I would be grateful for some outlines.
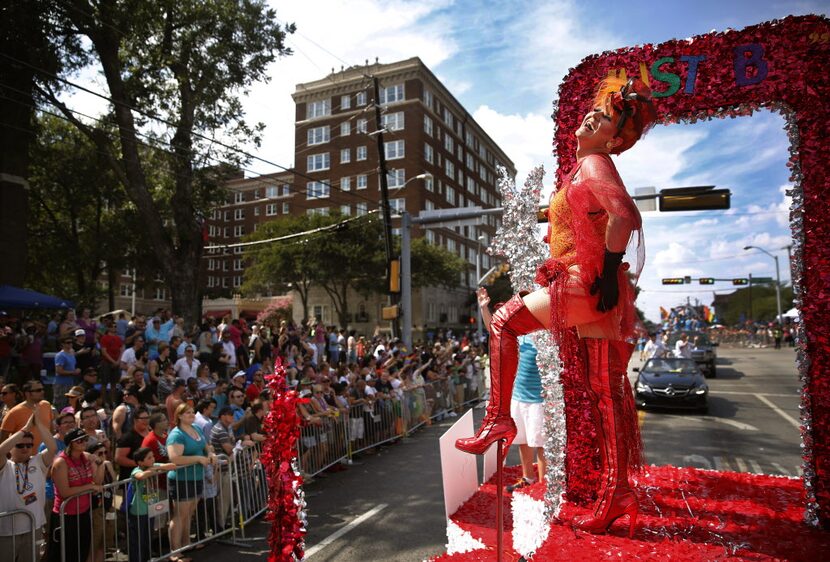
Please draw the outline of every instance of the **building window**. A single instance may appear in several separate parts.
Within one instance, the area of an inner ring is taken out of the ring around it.
[[[387,174],[387,184],[388,188],[402,188],[406,182],[404,169],[396,169],[390,170]]]
[[[342,177],[340,185],[341,191],[350,191],[351,189],[351,178],[349,177]]]
[[[356,150],[356,160],[359,161],[363,161],[367,159],[367,147],[365,146],[359,146]]]
[[[365,175],[358,175],[356,181],[356,187],[358,190],[367,188],[367,176]]]
[[[244,214],[244,209],[235,209],[234,212],[234,220],[244,220],[245,212]]]
[[[278,187],[279,186],[268,186],[265,190],[266,198],[275,198],[279,196]]]
[[[309,155],[307,158],[307,171],[311,172],[318,171],[328,170],[330,167],[330,160],[329,153],[320,153],[322,154]]]
[[[230,230],[229,227],[224,227],[223,230],[223,237],[228,239]]]
[[[356,104],[357,106],[361,106],[366,105],[366,93],[364,92],[358,92],[356,95]]]
[[[228,278],[226,277],[222,277],[222,288],[228,288]]]
[[[239,271],[243,270],[243,260],[241,259],[235,259],[234,262],[234,271]]]
[[[473,148],[474,146],[474,138],[472,132],[468,130],[467,132],[466,130],[466,144],[469,148]]]
[[[351,209],[350,205],[341,205],[340,210],[340,214],[344,216],[350,216],[351,214]]]
[[[358,133],[362,133],[364,134],[368,132],[367,120],[365,119],[358,119],[356,123],[356,132]]]
[[[239,237],[244,236],[244,225],[234,226],[234,237]]]
[[[363,216],[367,214],[367,203],[363,202],[361,202],[356,204],[356,215],[359,216]]]
[[[448,132],[444,132],[443,146],[445,150],[452,154],[454,149],[453,139]]]
[[[325,183],[316,181],[312,181],[307,183],[307,199],[325,198],[329,197],[330,186]]]
[[[307,134],[307,144],[311,146],[329,142],[330,138],[330,128],[327,124],[326,126],[317,127],[308,129]]]
[[[429,177],[424,179],[424,185],[426,190],[430,192],[434,192],[434,181],[433,177]]]
[[[466,164],[468,169],[475,171],[475,163],[474,158],[472,154],[468,152],[466,156]]]
[[[455,192],[454,188],[453,188],[448,185],[446,187],[446,191],[445,196],[448,203],[454,206],[456,202],[455,197]]]
[[[240,192],[238,192],[234,194],[234,203],[239,204],[237,203],[242,203],[246,200],[245,199],[244,193]]]
[[[226,211],[228,210],[224,211],[224,222],[228,222],[230,219],[230,211]]]
[[[453,116],[451,112],[449,111],[447,107],[443,107],[442,115],[444,123],[447,124],[451,129],[453,125]]]
[[[166,291],[165,289],[160,287],[156,287],[154,291],[154,300],[162,300],[160,301],[166,300]]]
[[[329,216],[329,207],[321,207],[319,208],[313,208],[307,210],[307,215],[312,216],[318,215],[319,216]]]
[[[389,200],[390,206],[390,211],[399,214],[403,213],[406,209],[405,204],[405,198],[397,198]]]
[[[435,207],[434,202],[433,202],[429,200],[425,200],[425,205],[424,210],[430,211],[435,209]]]
[[[454,239],[448,238],[447,241],[447,250],[453,253],[455,253],[456,249],[456,242]]]
[[[430,116],[425,115],[424,118],[424,131],[428,136],[432,136],[433,132],[433,121]]]
[[[446,160],[445,161],[445,172],[447,176],[451,179],[454,179],[455,175],[455,168],[453,162],[448,159]]]
[[[212,276],[208,276],[207,281],[207,285],[209,288],[213,288],[214,286],[215,278]]]
[[[344,122],[340,124],[340,135],[343,136],[349,136],[351,133],[351,125],[350,121],[344,121]]]
[[[340,154],[340,162],[341,164],[350,162],[350,155],[351,153],[349,148],[345,148],[347,149],[341,149]]]
[[[227,260],[223,260],[222,263],[222,271],[227,272],[229,269],[229,263]]]
[[[405,154],[404,146],[404,140],[393,141],[384,143],[385,152],[385,156],[387,160],[391,160],[403,158]]]
[[[119,292],[120,296],[124,297],[128,297],[132,296],[132,283],[123,283],[119,285]]]
[[[475,195],[476,193],[476,187],[473,178],[468,176],[466,179],[466,187],[468,192]]]
[[[323,100],[307,103],[307,114],[306,118],[309,119],[331,115],[331,108],[330,99]]]
[[[289,196],[291,193],[291,186],[285,183],[282,187],[282,196]]]
[[[349,109],[351,106],[351,100],[350,95],[343,95],[340,100],[341,104],[341,109]]]
[[[383,115],[382,120],[382,127],[388,131],[396,131],[404,129],[404,112],[397,112],[395,113]]]
[[[428,107],[426,108],[432,109],[433,100],[433,96],[431,91],[426,89],[424,89],[423,93],[424,99],[423,97],[424,104]]]
[[[464,155],[462,147],[460,143],[457,145],[457,149],[456,156],[459,161],[460,162],[464,162]]]
[[[233,287],[240,287],[242,284],[242,276],[234,276],[233,279]]]
[[[289,203],[286,202],[282,204],[282,214],[289,214],[290,212],[290,207]]]
[[[425,159],[428,163],[433,164],[434,156],[433,152],[433,148],[427,143],[425,143],[424,148],[424,155]]]
[[[273,216],[277,215],[277,206],[276,202],[271,204],[267,204],[265,208],[266,210],[266,216]]]
[[[404,88],[402,84],[391,86],[380,89],[380,104],[382,105],[405,100],[404,99]]]
[[[255,206],[254,209],[254,216],[260,216],[261,211],[259,206]]]
[[[215,260],[212,258],[210,258],[208,262],[208,271],[213,271],[215,267]]]

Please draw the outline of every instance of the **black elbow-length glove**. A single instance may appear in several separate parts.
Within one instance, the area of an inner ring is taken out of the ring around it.
[[[602,273],[598,275],[590,288],[590,296],[599,293],[599,297],[597,308],[600,312],[607,312],[617,305],[619,297],[619,288],[617,279],[617,273],[624,256],[624,252],[611,252],[606,248],[604,256]]]

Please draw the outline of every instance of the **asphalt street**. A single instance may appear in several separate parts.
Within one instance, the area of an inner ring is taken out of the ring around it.
[[[445,521],[441,480],[438,438],[456,418],[439,422],[394,445],[362,458],[347,470],[317,479],[306,486],[309,520],[309,528],[306,543],[307,559],[315,562],[420,561],[445,549]],[[798,419],[799,387],[793,349],[720,349],[717,378],[710,379],[710,409],[707,415],[658,411],[641,412],[640,420],[648,463],[796,476],[800,468]],[[267,524],[256,521],[246,529],[247,540],[242,545],[214,544],[192,555],[197,562],[212,560],[243,562],[267,557]],[[513,446],[507,464],[518,464],[518,455]],[[477,422],[484,413],[479,409],[475,411]],[[630,367],[641,365],[635,358]]]
[[[794,349],[722,349],[718,349],[717,377],[706,379],[709,386],[709,411],[707,415],[650,410],[639,413],[647,463],[658,465],[670,465],[792,476],[800,475],[799,385]],[[641,364],[635,360],[631,367]],[[631,373],[632,384],[636,376]]]

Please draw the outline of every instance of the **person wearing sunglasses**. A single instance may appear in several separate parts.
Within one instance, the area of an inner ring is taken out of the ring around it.
[[[585,359],[584,372],[602,464],[600,497],[592,515],[574,520],[575,528],[593,533],[603,532],[618,518],[628,514],[629,534],[634,532],[638,510],[638,499],[628,480],[628,470],[641,467],[641,446],[633,401],[626,374],[631,348],[626,340],[634,334],[636,319],[634,283],[643,269],[642,218],[610,158],[632,147],[658,118],[649,87],[638,79],[627,80],[608,76],[600,85],[591,105],[575,132],[576,163],[553,194],[548,211],[549,224],[547,238],[551,256],[539,267],[535,281],[543,288],[517,294],[494,312],[489,328],[491,396],[485,419],[475,436],[457,440],[457,449],[473,454],[482,454],[494,443],[501,440],[509,446],[518,431],[509,411],[519,356],[518,337],[540,330],[549,330],[558,344],[561,362],[574,368],[582,355]],[[637,258],[631,273],[623,259],[629,244]]]
[[[15,510],[28,510],[34,518],[35,531],[34,536],[38,537],[46,521],[45,513],[46,503],[45,486],[47,473],[56,452],[56,444],[48,429],[37,416],[32,414],[25,425],[0,444],[0,513]],[[13,516],[0,518],[0,550],[3,554],[3,559],[12,562],[35,562],[32,558],[33,544],[32,546],[31,520],[22,513]],[[33,432],[36,428],[44,436],[45,450],[35,455]]]
[[[39,381],[28,381],[23,386],[24,401],[14,407],[4,416],[0,431],[0,442],[5,440],[12,434],[22,429],[27,423],[32,414],[36,412],[39,419],[44,427],[50,428],[53,417],[51,404],[44,399],[44,385]],[[36,425],[32,430],[35,450],[39,447],[43,439],[40,431]]]
[[[23,401],[23,395],[16,384],[10,383],[2,386],[2,390],[0,390],[0,399],[3,399],[0,403],[0,425],[5,416],[10,410]]]

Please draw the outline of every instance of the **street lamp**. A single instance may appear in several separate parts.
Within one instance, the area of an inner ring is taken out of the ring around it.
[[[476,280],[481,279],[481,244],[487,238],[483,235],[479,235],[477,238],[476,269]],[[477,342],[481,343],[483,335],[483,322],[481,309],[476,300],[476,309],[477,313],[476,317],[477,323]],[[476,285],[476,291],[478,288]]]
[[[401,266],[400,270],[401,282],[400,315],[402,319],[401,334],[403,342],[408,350],[412,351],[412,333],[413,319],[411,299],[411,257],[410,238],[411,218],[409,213],[404,209],[401,215]],[[419,179],[423,180],[433,178],[432,174],[424,172],[405,182],[401,189],[412,181]]]
[[[783,322],[780,291],[780,274],[778,257],[766,250],[759,247],[750,245],[743,248],[744,251],[754,249],[760,251],[774,259],[776,268],[776,292],[777,314],[777,322]]]

